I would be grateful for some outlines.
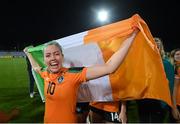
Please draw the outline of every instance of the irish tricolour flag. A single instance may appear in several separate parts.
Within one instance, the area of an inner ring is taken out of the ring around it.
[[[79,67],[84,66],[88,67],[93,65],[105,63],[112,55],[112,54],[118,50],[122,43],[127,37],[128,35],[132,33],[134,28],[139,28],[140,32],[136,36],[135,40],[132,45],[124,61],[119,67],[116,72],[110,75],[99,78],[95,80],[92,80],[87,83],[82,84],[79,89],[78,102],[91,101],[107,101],[128,100],[148,98],[156,99],[161,100],[165,102],[170,105],[172,105],[170,95],[168,83],[164,70],[161,58],[158,52],[158,50],[148,27],[144,20],[137,14],[130,18],[114,23],[90,30],[69,36],[56,40],[63,48],[65,58],[64,65],[66,67],[78,66]],[[33,56],[38,63],[43,67],[45,67],[43,60],[43,49],[44,45],[42,44],[28,50]],[[39,75],[34,72],[34,75],[42,100],[44,100],[43,87],[43,80]]]

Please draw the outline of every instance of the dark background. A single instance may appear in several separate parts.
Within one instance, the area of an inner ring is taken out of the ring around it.
[[[119,21],[130,17],[136,13],[140,15],[145,21],[148,25],[150,29],[153,36],[157,36],[162,38],[164,42],[165,50],[170,51],[173,49],[180,47],[179,38],[180,21],[179,17],[180,7],[177,0],[165,1],[161,0],[96,0],[65,0],[53,1],[55,0],[47,1],[35,1],[31,0],[31,1],[26,0],[22,1],[10,1],[6,0],[5,2],[1,2],[1,35],[0,50],[22,50],[26,46],[33,44],[34,46],[53,40],[81,32],[107,24]],[[96,20],[96,15],[95,11],[101,8],[107,8],[110,12],[110,21],[106,23],[102,24]]]

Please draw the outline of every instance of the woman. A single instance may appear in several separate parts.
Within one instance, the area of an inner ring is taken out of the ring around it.
[[[106,64],[91,67],[73,68],[66,68],[62,67],[63,59],[63,55],[61,47],[57,42],[46,44],[46,45],[44,49],[44,61],[47,67],[47,69],[46,70],[42,70],[40,66],[36,63],[30,53],[27,52],[28,47],[24,49],[24,51],[27,55],[29,59],[34,70],[40,74],[43,79],[44,77],[44,85],[45,83],[44,93],[46,98],[45,109],[45,113],[44,122],[63,122],[70,123],[77,122],[77,119],[75,111],[76,109],[77,96],[78,88],[82,82],[86,82],[86,81],[104,76],[114,72],[117,68],[120,65],[127,54],[130,47],[138,31],[139,30],[135,30],[124,42],[121,48],[115,53],[113,55],[107,62]]]
[[[180,122],[180,49],[176,49],[172,52],[171,56],[172,54],[173,63],[175,67],[175,71],[174,84],[173,97],[173,101],[175,108],[173,112],[173,115],[175,119],[179,122]]]

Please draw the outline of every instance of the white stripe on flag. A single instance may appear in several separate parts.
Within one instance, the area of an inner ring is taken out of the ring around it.
[[[86,67],[99,64],[103,64],[105,63],[100,49],[98,45],[95,43],[91,43],[85,45],[73,47],[64,50],[64,54],[65,56],[63,66],[68,67],[80,67],[84,66]],[[111,101],[113,100],[112,95],[112,91],[110,83],[109,76],[105,76],[94,80],[90,80],[88,83],[84,83],[80,86],[78,94],[78,101],[84,102],[91,101]]]
[[[87,35],[88,31],[86,31],[84,32],[72,35],[59,39],[56,40],[56,42],[57,42],[61,45],[63,49],[65,49],[77,46],[85,44],[84,43],[83,39],[84,41],[84,36]]]

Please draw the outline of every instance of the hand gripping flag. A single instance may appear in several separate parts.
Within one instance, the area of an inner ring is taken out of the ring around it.
[[[172,106],[169,88],[162,62],[161,58],[152,35],[147,25],[143,19],[139,15],[135,14],[130,18],[114,23],[107,25],[83,32],[55,40],[63,47],[65,58],[64,67],[81,66],[90,66],[105,63],[112,55],[112,54],[118,50],[122,43],[127,37],[130,34],[134,31],[134,28],[138,28],[140,30],[136,36],[134,41],[124,61],[114,73],[82,84],[79,89],[78,96],[78,102],[91,101],[110,101],[129,100],[149,98],[161,100]],[[28,50],[39,64],[40,66],[45,67],[43,60],[43,52],[44,44],[28,49]],[[41,96],[42,100],[45,100],[43,90],[43,80],[38,74],[34,72],[34,76]]]

